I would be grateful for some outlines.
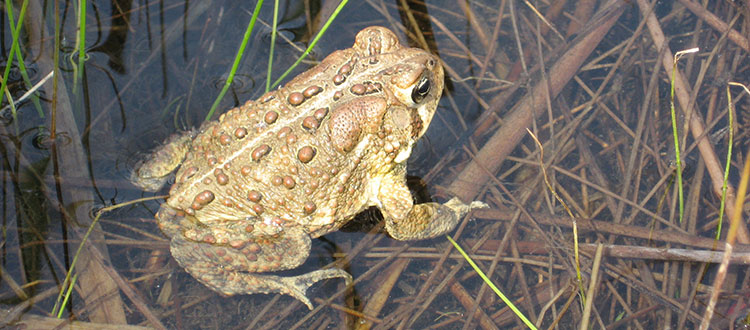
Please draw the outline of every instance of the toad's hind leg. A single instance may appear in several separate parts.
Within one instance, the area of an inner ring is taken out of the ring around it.
[[[322,280],[337,277],[345,278],[347,285],[351,283],[351,276],[343,270],[334,268],[319,270],[297,276],[289,277],[255,274],[257,272],[277,271],[295,268],[304,262],[309,254],[311,241],[308,235],[299,229],[286,228],[283,235],[275,237],[269,236],[248,238],[247,242],[239,246],[219,245],[190,241],[179,235],[173,237],[171,243],[171,253],[181,266],[189,273],[211,289],[226,295],[261,293],[277,293],[289,295],[302,302],[312,310],[312,305],[306,294],[307,289],[315,283]]]

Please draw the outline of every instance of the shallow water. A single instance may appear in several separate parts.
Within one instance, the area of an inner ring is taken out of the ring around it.
[[[3,237],[0,303],[14,316],[47,315],[87,225],[100,208],[158,195],[141,191],[127,181],[134,164],[173,133],[199,127],[226,80],[255,3],[232,1],[93,2],[87,4],[86,63],[78,72],[76,4],[63,1],[57,11],[31,4],[21,46],[31,83],[41,81],[54,66],[53,25],[60,25],[59,80],[54,94],[52,79],[41,87],[38,101],[27,100],[0,114]],[[572,2],[547,25],[521,2],[476,1],[467,7],[452,1],[410,2],[411,16],[397,2],[351,1],[291,78],[337,49],[350,47],[358,30],[371,25],[388,26],[412,47],[422,47],[411,21],[416,21],[430,50],[439,55],[446,65],[446,88],[434,121],[408,161],[416,200],[445,200],[470,191],[493,208],[468,219],[454,234],[465,249],[471,248],[481,267],[534,321],[554,294],[556,314],[577,290],[572,284],[572,237],[567,214],[543,181],[536,144],[523,132],[518,138],[506,137],[512,150],[493,165],[485,157],[471,164],[475,157],[495,152],[486,150],[518,104],[555,69],[564,52],[597,25],[569,32],[568,20],[576,8]],[[686,222],[678,221],[678,202],[671,183],[668,84],[651,41],[636,41],[623,50],[639,24],[639,10],[629,5],[572,80],[548,87],[564,90],[534,111],[535,123],[528,123],[544,143],[548,175],[576,217],[600,220],[595,231],[581,229],[581,243],[604,242],[632,249],[624,256],[607,258],[595,303],[599,325],[612,325],[637,311],[652,310],[628,320],[643,327],[695,327],[703,314],[707,290],[701,288],[695,302],[685,297],[698,285],[711,285],[716,269],[711,263],[705,277],[698,259],[661,259],[636,248],[649,247],[709,250],[718,204],[699,153],[693,146],[684,152],[692,167],[685,172]],[[352,328],[369,320],[372,328],[502,328],[522,325],[487,288],[442,238],[406,243],[390,239],[378,226],[381,218],[376,211],[366,212],[341,231],[314,240],[310,258],[301,268],[283,274],[298,274],[318,269],[338,260],[357,282],[345,295],[343,280],[325,280],[309,289],[315,312],[287,296],[257,294],[225,298],[207,289],[178,267],[168,254],[168,242],[152,218],[161,200],[148,200],[105,212],[92,239],[110,261],[80,280],[65,316],[84,321],[154,325],[155,319],[167,328]],[[695,33],[696,19],[682,7],[657,6],[673,52],[696,44],[707,51],[680,61],[692,87],[697,78],[709,80],[700,85],[697,102],[701,118],[720,117],[707,127],[722,158],[728,141],[718,131],[726,124],[723,82],[747,77],[747,53],[717,41],[718,35],[705,26]],[[213,116],[265,93],[273,3],[264,4],[233,84]],[[274,81],[301,53],[322,24],[319,15],[330,12],[329,2],[288,1],[281,5],[272,76]],[[713,323],[719,328],[746,314],[747,268],[734,265]],[[738,145],[746,149],[749,103],[738,95]],[[27,91],[18,64],[10,69],[9,91],[15,100]],[[2,20],[2,61],[7,64],[12,40],[7,16]],[[593,245],[584,246],[583,269],[585,281],[590,277]],[[563,311],[562,328],[577,327],[581,316]],[[520,204],[537,219],[511,222]],[[106,298],[87,300],[91,286],[105,289]],[[376,291],[390,282],[387,275],[394,274],[393,289],[377,299]],[[470,306],[481,293],[482,314],[471,315]],[[720,4],[711,11],[724,18],[735,11]],[[711,50],[736,57],[732,60],[708,57]],[[102,303],[121,314],[107,315],[95,306]],[[548,310],[540,324],[548,327],[556,317]],[[703,59],[710,60],[705,79],[698,74]],[[686,323],[679,320],[687,301],[692,301]],[[97,255],[85,254],[81,269],[96,268],[86,263]],[[110,281],[111,287],[96,281],[116,277],[132,283]],[[465,175],[472,165],[481,169],[475,177]],[[383,309],[367,309],[382,298]],[[597,103],[588,103],[601,85]],[[737,161],[730,177],[737,184]],[[361,319],[351,310],[366,311]],[[651,80],[654,69],[662,76]],[[555,8],[539,7],[546,14]],[[544,73],[537,64],[544,58]],[[606,77],[617,63],[615,75]],[[613,223],[629,227],[605,227]],[[549,218],[561,220],[550,226]]]

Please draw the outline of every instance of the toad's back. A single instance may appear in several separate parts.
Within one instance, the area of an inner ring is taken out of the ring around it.
[[[256,101],[251,101],[222,115],[219,121],[206,124],[195,139],[170,192],[169,205],[206,223],[218,219],[225,220],[255,218],[267,224],[300,224],[316,235],[333,230],[365,208],[373,204],[373,185],[380,174],[391,171],[399,154],[401,163],[407,158],[411,146],[427,126],[416,111],[404,103],[412,103],[410,89],[425,75],[439,68],[434,58],[424,51],[400,46],[394,35],[375,30],[358,39],[354,47],[333,53],[313,69],[300,75],[282,88],[268,93]],[[384,116],[389,109],[398,116],[393,118]],[[384,42],[371,43],[375,36]],[[407,102],[398,98],[409,97]]]

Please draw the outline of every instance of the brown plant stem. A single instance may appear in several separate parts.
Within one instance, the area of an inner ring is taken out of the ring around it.
[[[448,191],[454,195],[465,201],[473,200],[478,194],[482,188],[484,183],[489,181],[489,175],[498,171],[503,161],[517,145],[526,134],[526,129],[536,117],[543,114],[547,99],[544,94],[549,93],[550,98],[554,98],[575,74],[588,56],[599,43],[617,20],[624,9],[625,4],[621,2],[614,2],[608,7],[606,15],[602,15],[598,21],[592,23],[593,29],[581,37],[579,41],[563,54],[549,72],[549,81],[542,81],[521,101],[516,105],[504,119],[504,124],[487,142],[477,153],[475,159],[449,184]],[[487,111],[496,111],[492,109]]]
[[[451,292],[464,307],[468,311],[474,310],[474,317],[479,320],[479,326],[483,329],[500,329],[487,314],[481,306],[475,309],[474,308],[474,297],[466,289],[466,288],[457,281],[453,281],[449,288]]]
[[[747,38],[737,31],[733,29],[723,21],[698,3],[690,0],[679,0],[680,3],[697,16],[720,33],[724,33],[729,29],[728,38],[738,46],[744,49],[745,51],[750,52],[750,43]]]
[[[372,284],[375,292],[362,310],[363,315],[379,315],[382,309],[385,305],[391,292],[397,281],[410,262],[410,259],[400,258],[394,262],[378,276]],[[355,329],[360,330],[370,329],[373,325],[372,321],[362,319],[356,324]]]
[[[82,299],[91,304],[90,320],[96,322],[115,324],[127,324],[124,309],[120,294],[110,295],[119,288],[111,277],[104,275],[106,271],[104,264],[109,264],[109,256],[106,245],[88,243],[79,256],[79,264],[75,266],[79,276],[77,284],[81,289]],[[63,132],[70,137],[70,142],[65,144],[54,144],[53,149],[53,161],[59,175],[55,178],[71,178],[82,181],[86,180],[89,170],[84,150],[80,139],[81,135],[75,120],[65,84],[61,77],[55,76],[57,90],[49,84],[45,84],[46,95],[54,95],[52,108],[53,114],[49,116],[54,121],[49,125],[53,141],[56,133]],[[89,210],[93,209],[93,198],[89,188],[63,187],[57,182],[57,197],[47,192],[46,197],[54,203],[60,205],[59,209],[67,220],[65,224],[69,228],[69,232],[78,233],[78,225],[90,225]],[[33,53],[38,59],[37,64],[41,72],[56,71],[52,60],[55,50],[50,42],[53,38],[43,24],[47,21],[43,15],[41,4],[36,1],[30,1],[28,11],[28,34],[32,39],[30,43]],[[101,229],[98,225],[90,237],[99,241],[104,238]],[[71,212],[66,208],[70,205],[76,205],[75,212]],[[94,248],[98,250],[102,259],[97,258],[93,252]]]
[[[712,317],[727,274],[728,267],[730,263],[735,240],[739,234],[738,227],[744,225],[740,214],[735,214],[731,219],[731,224],[726,238],[725,247],[721,263],[713,283],[713,289],[702,320],[700,325],[700,329],[708,329]],[[744,203],[750,180],[750,159],[746,159],[744,165],[740,182],[738,189],[738,196],[735,207],[740,210]]]
[[[671,77],[673,65],[673,54],[666,43],[666,39],[656,16],[648,10],[651,5],[644,0],[636,0],[642,13],[647,13],[647,26],[653,40],[656,49],[666,49],[662,53],[662,66],[669,76],[674,80],[675,92],[683,113],[689,122],[689,127],[693,138],[697,140],[699,150],[710,176],[714,193],[718,196],[722,197],[723,175],[723,167],[717,157],[710,140],[705,135],[705,126],[700,113],[694,111],[690,102],[690,87],[681,73],[679,69],[674,70],[674,77]],[[725,204],[727,217],[731,219],[735,212],[742,212],[735,208],[735,194],[734,189],[731,185],[727,184]],[[738,227],[737,237],[739,242],[743,244],[750,244],[750,233],[745,222]]]
[[[593,220],[581,218],[575,218],[580,233],[584,233],[592,231],[603,233],[621,235],[625,236],[669,243],[672,243],[707,249],[717,248],[721,250],[721,246],[716,247],[713,239],[693,235],[669,230],[653,230],[644,227],[619,224],[603,221]],[[533,213],[534,220],[541,225],[552,225],[564,227],[571,227],[571,219],[567,217]],[[487,209],[488,210],[477,210],[473,212],[473,216],[479,218],[509,221],[513,218],[513,212]],[[735,245],[735,251],[750,252],[750,245]]]

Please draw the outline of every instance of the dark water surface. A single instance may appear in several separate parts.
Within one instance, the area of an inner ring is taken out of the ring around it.
[[[223,86],[255,5],[255,1],[92,1],[86,5],[86,63],[77,79],[77,2],[32,2],[28,9],[20,46],[32,85],[47,76],[53,66],[54,25],[60,28],[58,92],[54,95],[50,79],[37,94],[40,98],[19,103],[15,118],[8,109],[0,113],[2,252],[0,298],[4,324],[32,315],[47,317],[86,226],[101,208],[156,195],[139,190],[127,181],[134,164],[173,133],[199,127]],[[421,30],[426,45],[446,63],[446,89],[431,127],[410,156],[409,167],[416,199],[444,201],[455,195],[486,201],[493,209],[464,222],[458,230],[459,244],[473,251],[481,267],[530,319],[546,328],[562,313],[560,328],[575,328],[581,323],[582,299],[576,297],[570,219],[544,182],[536,144],[524,133],[507,139],[512,152],[493,164],[483,157],[476,177],[464,175],[475,155],[495,152],[485,148],[508,119],[501,120],[550,75],[565,51],[602,23],[571,27],[577,2],[563,2],[562,6],[534,3],[552,22],[543,22],[525,3],[510,1],[444,1],[408,2],[408,12],[401,1],[351,1],[289,79],[336,50],[350,47],[358,30],[375,24],[388,27],[413,48],[424,45],[414,31]],[[635,4],[619,5],[621,15],[572,80],[554,81],[547,86],[558,92],[532,111],[537,121],[510,124],[533,129],[543,142],[549,179],[576,217],[629,226],[581,231],[580,242],[615,244],[627,250],[619,257],[605,257],[594,299],[593,327],[698,327],[717,268],[698,259],[659,258],[631,248],[647,247],[710,250],[719,205],[701,155],[687,137],[685,184],[686,221],[680,222],[669,157],[674,154],[669,117],[669,82],[649,33],[637,30],[643,16]],[[316,284],[307,292],[318,309],[312,312],[288,296],[254,294],[226,298],[206,288],[178,267],[168,254],[168,242],[153,219],[161,199],[130,204],[103,214],[93,240],[107,260],[100,270],[88,262],[97,255],[85,254],[79,267],[92,272],[80,278],[64,318],[103,323],[126,321],[131,325],[155,326],[148,314],[167,328],[442,328],[507,328],[524,326],[454,252],[443,238],[407,243],[395,241],[378,229],[379,213],[367,211],[343,230],[313,241],[311,256],[301,268],[283,274],[302,274],[345,258],[344,268],[358,281],[352,290],[340,296],[344,283],[336,278]],[[748,82],[747,52],[702,23],[683,7],[660,4],[654,8],[670,41],[671,52],[700,45],[701,52],[680,62],[691,87],[698,85],[696,106],[723,164],[726,150],[726,81]],[[272,80],[276,80],[299,56],[338,2],[324,1],[281,1]],[[213,116],[265,93],[274,2],[265,2],[232,86]],[[721,329],[746,315],[748,268],[733,265],[711,324]],[[746,149],[750,108],[746,96],[735,95],[740,150]],[[28,90],[15,58],[8,79],[8,91],[16,100]],[[7,13],[3,11],[1,61],[7,67],[12,40]],[[387,273],[397,277],[380,310],[370,310],[378,288],[388,283]],[[582,253],[583,288],[588,288],[594,245],[588,245]],[[728,23],[740,11],[724,3],[708,9]],[[731,168],[730,184],[737,185],[742,157]],[[516,219],[519,206],[542,220]],[[101,278],[115,286],[95,295]],[[110,316],[96,307],[102,303],[120,312]],[[14,2],[15,22],[22,4]],[[735,30],[747,32],[748,26],[737,23]],[[476,300],[482,314],[471,314]],[[323,300],[338,294],[330,307]],[[553,300],[554,312],[544,306]],[[684,235],[670,240],[667,233]]]

